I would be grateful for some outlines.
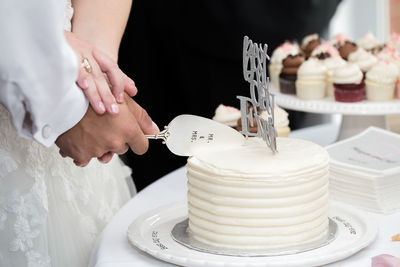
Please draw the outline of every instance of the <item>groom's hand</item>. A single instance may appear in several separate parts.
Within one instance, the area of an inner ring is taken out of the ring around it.
[[[120,113],[112,115],[108,113],[101,115],[96,114],[90,106],[81,121],[72,128],[60,136],[56,141],[56,145],[60,148],[60,152],[66,156],[73,158],[75,163],[80,166],[84,166],[94,157],[101,159],[105,162],[110,160],[113,153],[122,154],[126,152],[130,146],[134,153],[141,155],[147,151],[148,147],[148,140],[143,134],[154,134],[158,132],[158,128],[153,122],[145,110],[133,100],[127,97],[123,104],[119,104]]]

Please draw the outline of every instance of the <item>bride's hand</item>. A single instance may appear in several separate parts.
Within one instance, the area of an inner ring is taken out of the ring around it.
[[[72,47],[79,58],[80,65],[77,83],[82,89],[87,97],[92,107],[97,114],[102,114],[106,111],[114,115],[120,111],[116,102],[122,103],[124,99],[124,91],[131,96],[136,95],[137,89],[133,80],[121,71],[116,63],[104,53],[98,50],[92,45],[90,43],[80,39],[73,33],[65,31],[66,38],[70,46]],[[90,65],[85,67],[83,60],[85,57]]]

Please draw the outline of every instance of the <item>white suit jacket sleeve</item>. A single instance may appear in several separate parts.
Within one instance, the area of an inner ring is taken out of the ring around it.
[[[81,89],[76,86],[76,81],[78,70],[77,56],[66,42],[63,31],[64,19],[64,0],[0,0],[0,101],[8,110],[11,116],[12,122],[20,135],[33,139],[46,146],[52,145],[59,135],[71,128],[84,116],[88,106],[88,102]]]

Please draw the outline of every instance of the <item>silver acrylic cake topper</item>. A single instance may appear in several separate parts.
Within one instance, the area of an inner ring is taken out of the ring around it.
[[[146,135],[147,138],[152,139],[162,139],[172,153],[182,156],[192,156],[205,151],[214,151],[223,149],[234,146],[240,146],[245,140],[242,134],[232,128],[220,123],[203,117],[191,115],[180,115],[173,119],[164,130],[155,135]]]
[[[242,126],[241,133],[247,136],[256,136],[261,137],[275,154],[277,150],[276,138],[277,134],[274,124],[274,95],[269,92],[269,78],[266,73],[267,64],[266,60],[270,58],[267,54],[267,50],[268,46],[265,43],[263,48],[261,44],[254,43],[245,35],[243,45],[243,72],[244,78],[250,85],[250,98],[242,96],[236,96],[240,101],[241,118]],[[255,118],[258,128],[257,133],[251,133],[249,130],[249,125],[254,128],[253,118]],[[257,109],[268,112],[268,118],[267,120],[261,117],[257,110]],[[249,104],[251,104],[253,108],[249,108]]]

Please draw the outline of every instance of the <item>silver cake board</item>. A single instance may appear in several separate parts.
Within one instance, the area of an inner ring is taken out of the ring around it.
[[[171,235],[174,241],[190,249],[206,253],[229,256],[246,257],[264,257],[297,254],[316,249],[327,245],[333,241],[336,237],[338,227],[337,226],[336,222],[329,218],[329,223],[328,230],[325,236],[318,240],[311,242],[299,245],[282,248],[253,250],[237,248],[231,248],[215,246],[205,243],[194,237],[189,228],[189,219],[188,218],[176,224],[171,231]]]

